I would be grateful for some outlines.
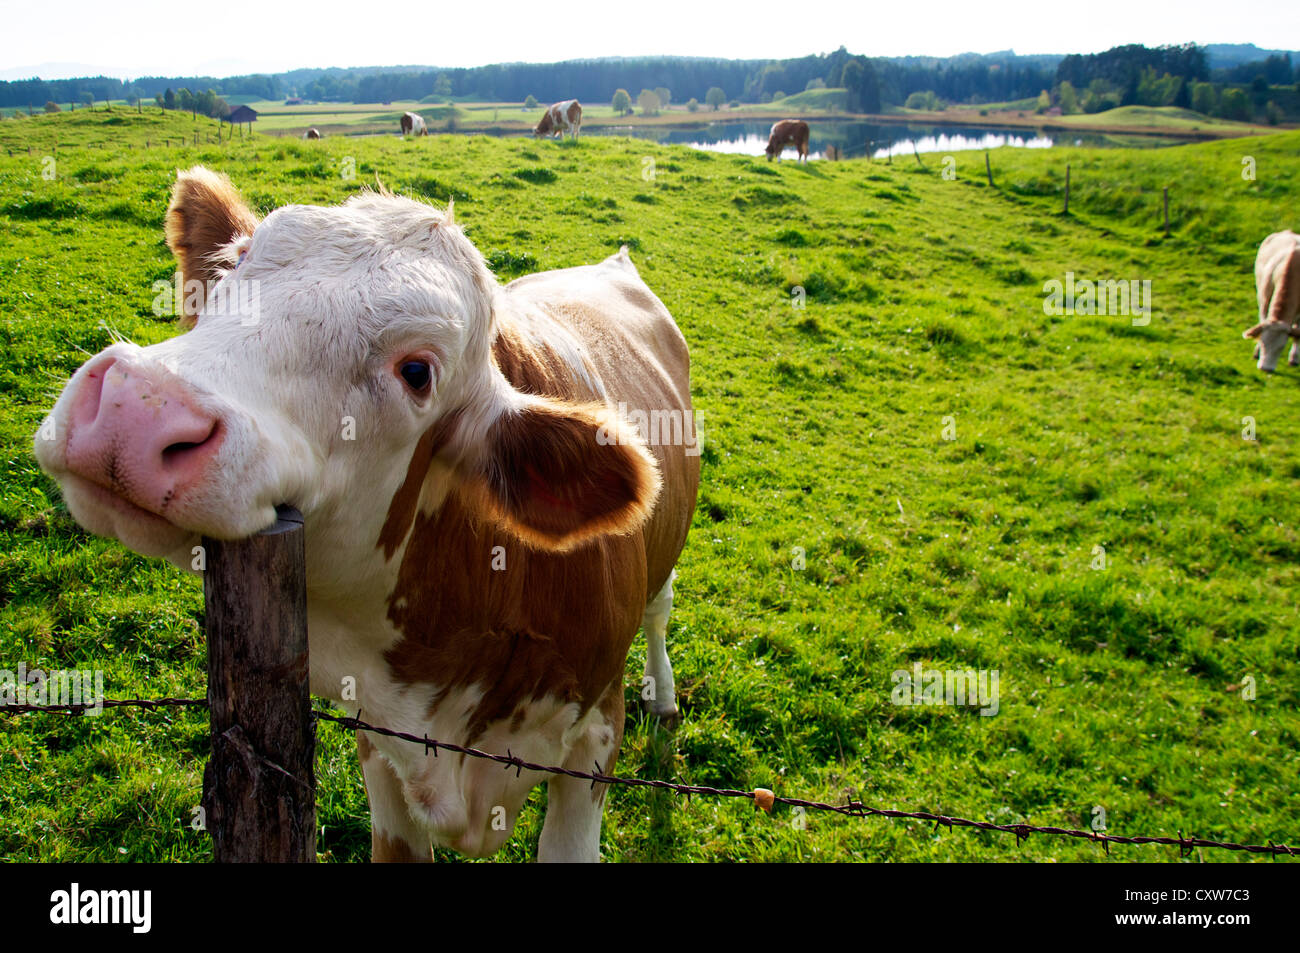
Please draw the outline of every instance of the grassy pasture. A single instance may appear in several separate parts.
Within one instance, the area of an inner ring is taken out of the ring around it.
[[[502,277],[596,261],[625,244],[692,344],[694,395],[705,437],[702,495],[679,574],[670,638],[684,720],[672,733],[643,718],[634,707],[645,647],[638,641],[626,668],[630,716],[618,771],[830,800],[852,793],[873,806],[931,810],[988,820],[1087,827],[1101,805],[1110,833],[1194,834],[1249,842],[1300,841],[1297,480],[1300,476],[1300,370],[1258,375],[1239,332],[1254,321],[1253,257],[1265,233],[1299,225],[1296,133],[1147,151],[995,150],[991,190],[979,154],[957,153],[955,181],[941,177],[939,157],[783,165],[607,137],[564,143],[453,137],[242,141],[162,150],[193,127],[188,116],[77,114],[0,125],[0,335],[0,668],[103,668],[109,697],[203,694],[202,588],[196,579],[87,535],[73,524],[30,455],[31,437],[63,380],[114,331],[146,344],[176,332],[152,313],[153,284],[175,270],[162,238],[162,217],[175,168],[202,162],[228,173],[261,211],[289,202],[335,203],[373,181],[440,203],[455,195],[458,218]],[[120,712],[84,719],[0,716],[0,858],[11,860],[206,860],[207,838],[189,828],[208,744],[202,714]],[[809,815],[806,830],[735,803],[615,788],[606,811],[602,852],[611,860],[1107,860],[1100,849],[1072,841],[931,829],[928,824]],[[370,848],[364,793],[348,736],[323,724],[318,759],[320,846],[324,860],[361,861]],[[1001,710],[990,718],[969,708],[893,706],[891,673],[920,662],[928,669],[998,669]],[[1043,314],[1043,282],[1070,271],[1080,278],[1152,280],[1152,320]],[[534,858],[546,792],[536,791],[502,859]],[[1178,860],[1172,848],[1113,849],[1109,862]],[[1159,188],[1171,186],[1171,235],[1159,230]],[[1059,214],[1065,162],[1071,163],[1071,215]],[[1238,855],[1198,851],[1193,860],[1240,860]],[[1242,440],[1243,418],[1254,417],[1258,440]],[[1256,179],[1242,179],[1242,155],[1255,159]],[[56,141],[54,179],[41,177]],[[1110,565],[1093,570],[1098,545]]]

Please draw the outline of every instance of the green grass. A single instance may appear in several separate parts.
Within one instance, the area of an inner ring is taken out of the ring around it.
[[[770,104],[774,108],[785,107],[836,112],[844,112],[847,108],[847,90],[840,88],[824,88],[804,91],[789,95]]]
[[[1065,117],[1053,117],[1053,119],[1065,119],[1070,125],[1115,127],[1120,126],[1147,127],[1166,130],[1189,131],[1208,129],[1227,129],[1242,132],[1260,129],[1252,124],[1212,117],[1187,109],[1170,106],[1159,107],[1130,105],[1118,107],[1094,114],[1075,114]]]
[[[1253,254],[1265,233],[1300,224],[1296,169],[1300,133],[1147,151],[995,150],[996,190],[984,183],[983,156],[958,154],[957,179],[943,180],[938,162],[774,164],[608,137],[561,145],[491,137],[241,142],[162,149],[192,129],[189,117],[81,115],[0,124],[0,345],[0,667],[102,667],[110,697],[203,694],[202,597],[198,580],[80,532],[31,458],[30,438],[64,379],[115,330],[145,344],[176,333],[151,313],[151,283],[174,272],[160,227],[174,170],[200,161],[229,173],[255,206],[338,202],[378,176],[390,188],[456,204],[458,220],[505,276],[596,261],[627,243],[642,274],[676,317],[693,349],[693,392],[706,440],[700,504],[680,568],[670,639],[684,720],[674,733],[631,713],[618,772],[838,801],[850,792],[872,806],[928,810],[998,821],[1086,827],[1100,804],[1112,832],[1297,842],[1300,538],[1295,517],[1300,466],[1300,371],[1258,375],[1240,331],[1254,321]],[[0,716],[0,857],[11,860],[208,860],[208,840],[188,827],[201,790],[207,727],[198,713],[121,711],[93,719]],[[928,824],[810,814],[806,831],[737,803],[615,788],[606,813],[602,850],[609,860],[1107,860],[1099,848],[1072,841],[932,829]],[[369,854],[365,798],[348,736],[324,724],[318,761],[320,845],[326,860],[359,861]],[[890,673],[919,661],[929,668],[998,669],[1001,711],[892,706]],[[1151,279],[1152,321],[1043,314],[1043,283],[1073,270],[1078,277]],[[537,790],[501,860],[534,858],[546,793]],[[1178,860],[1173,848],[1118,847],[1109,862]],[[645,650],[638,641],[626,670],[632,710]],[[1171,236],[1159,230],[1160,187],[1171,186]],[[1071,216],[1059,214],[1065,162],[1071,163]],[[57,140],[56,178],[42,179],[42,160]],[[1258,178],[1243,181],[1241,155],[1254,156]],[[1095,546],[1105,547],[1109,569],[1090,570]],[[1255,418],[1259,441],[1241,439],[1245,416]],[[656,157],[656,180],[641,179],[645,154]],[[1241,860],[1237,855],[1199,850],[1192,859]],[[1255,701],[1240,697],[1245,676],[1259,686]]]

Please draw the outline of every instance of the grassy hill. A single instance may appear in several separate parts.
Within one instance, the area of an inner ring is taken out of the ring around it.
[[[102,667],[109,697],[204,694],[200,581],[78,530],[30,455],[31,437],[64,379],[117,332],[147,344],[177,330],[152,314],[153,284],[174,274],[161,223],[175,169],[200,162],[229,173],[256,207],[337,202],[373,181],[440,203],[455,195],[457,217],[503,278],[600,260],[626,242],[643,276],[677,318],[693,350],[693,391],[706,441],[700,503],[680,569],[670,639],[684,719],[672,733],[634,713],[644,645],[628,661],[629,724],[618,772],[837,801],[851,793],[872,806],[929,810],[997,821],[1088,827],[1100,805],[1112,834],[1194,834],[1257,843],[1297,840],[1300,537],[1295,518],[1300,461],[1300,369],[1260,375],[1239,332],[1254,322],[1253,254],[1264,234],[1299,224],[1296,133],[1151,151],[994,150],[991,189],[979,154],[957,153],[954,180],[942,177],[940,160],[781,164],[606,137],[565,144],[442,135],[420,140],[243,141],[176,147],[193,129],[189,117],[91,114],[0,124],[0,346],[0,659],[34,668]],[[208,860],[208,839],[189,828],[207,749],[206,717],[193,713],[120,711],[93,718],[0,715],[0,856],[13,860]],[[742,804],[615,788],[606,813],[602,851],[609,860],[1097,860],[1107,856],[1085,842],[942,830],[904,821],[809,815],[806,830]],[[369,855],[365,799],[350,736],[323,724],[318,769],[322,857],[343,862]],[[920,663],[931,669],[997,669],[1001,710],[891,705],[892,673]],[[1152,281],[1151,319],[1044,314],[1044,283],[1064,276]],[[537,791],[502,859],[534,858],[545,792]],[[1112,849],[1110,862],[1178,860],[1173,848]],[[1160,189],[1171,187],[1171,234],[1160,230]],[[1065,163],[1071,164],[1071,215],[1059,214]],[[1240,855],[1198,851],[1193,860],[1242,860]],[[1254,158],[1256,178],[1242,179],[1242,155]]]

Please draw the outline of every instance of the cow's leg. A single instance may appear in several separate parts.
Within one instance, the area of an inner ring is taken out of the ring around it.
[[[607,786],[565,776],[552,776],[547,783],[547,807],[538,849],[538,862],[598,862],[602,818]],[[622,738],[625,710],[621,680],[616,679],[606,691],[598,707],[599,717],[595,718],[570,750],[562,766],[573,770],[592,771],[597,764],[605,775],[613,772]]]
[[[646,706],[650,713],[666,720],[674,720],[678,713],[675,698],[675,687],[673,673],[666,645],[667,628],[673,600],[673,582],[676,574],[674,570],[661,589],[646,606],[642,622],[647,644],[645,675],[650,681],[645,685],[652,691]]]
[[[370,809],[372,833],[372,862],[430,862],[432,858],[430,834],[419,827],[411,817],[404,798],[400,781],[392,767],[362,732],[357,731],[357,745]]]
[[[1290,366],[1300,366],[1300,342],[1293,340],[1291,346],[1289,354],[1288,362]]]

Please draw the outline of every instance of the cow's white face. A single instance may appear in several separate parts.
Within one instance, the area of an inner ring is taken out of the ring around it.
[[[600,427],[623,428],[614,415],[524,395],[510,387],[491,360],[495,311],[503,296],[478,251],[440,211],[423,204],[389,195],[363,194],[336,208],[287,206],[257,223],[223,178],[198,168],[179,177],[169,214],[168,237],[186,278],[214,278],[191,331],[149,348],[121,342],[99,353],[74,374],[36,439],[36,456],[44,470],[59,482],[73,517],[93,532],[118,538],[132,549],[189,567],[198,537],[241,538],[273,523],[276,504],[296,505],[306,517],[310,560],[331,584],[373,561],[393,498],[417,467],[429,469],[476,501],[480,512],[538,545],[562,550],[597,532],[625,529],[644,518],[658,487],[652,459],[634,438],[591,454]]]
[[[1267,321],[1256,325],[1243,333],[1246,338],[1253,338],[1257,341],[1256,352],[1258,370],[1273,373],[1289,338],[1289,324],[1277,321]]]

